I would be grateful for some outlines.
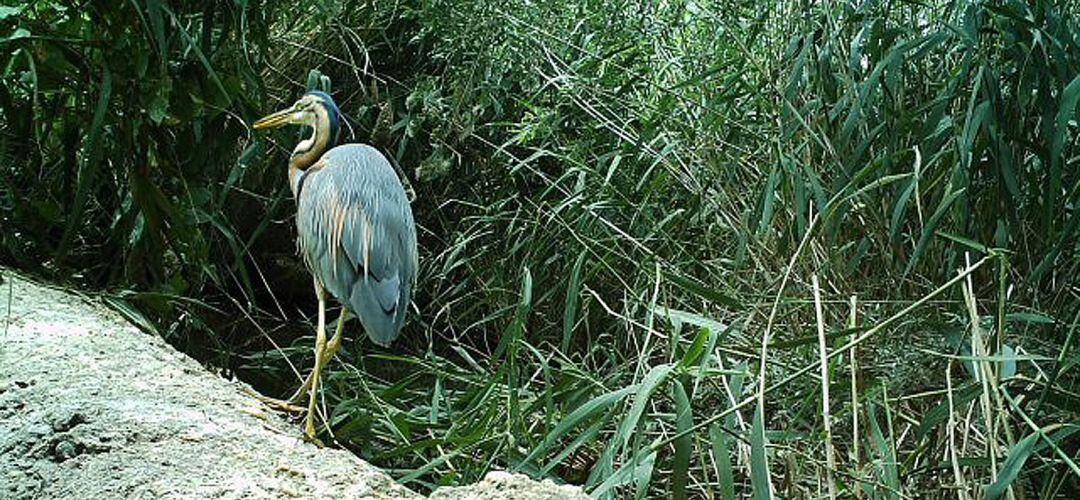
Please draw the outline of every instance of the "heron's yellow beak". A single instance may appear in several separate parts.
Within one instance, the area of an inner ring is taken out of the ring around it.
[[[293,123],[297,123],[296,111],[294,106],[283,110],[279,111],[259,119],[253,124],[253,128],[257,130],[274,128]]]

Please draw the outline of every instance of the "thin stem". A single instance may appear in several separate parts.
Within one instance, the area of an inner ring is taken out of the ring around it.
[[[819,283],[817,275],[812,274],[812,283],[815,302],[815,310],[819,344],[820,372],[822,383],[822,413],[824,425],[827,467],[826,472],[829,494],[829,498],[835,500],[837,496],[837,487],[835,481],[834,472],[836,468],[835,453],[832,435],[831,423],[829,389],[828,355]]]

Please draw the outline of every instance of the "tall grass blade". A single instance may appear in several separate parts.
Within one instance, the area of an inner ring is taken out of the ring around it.
[[[673,442],[675,449],[672,470],[672,498],[679,499],[687,499],[687,486],[689,482],[690,471],[690,462],[693,445],[693,435],[687,432],[693,426],[693,420],[692,409],[689,398],[681,381],[675,380],[672,384],[676,415],[676,432],[681,433],[686,432],[688,433]]]
[[[895,500],[900,498],[900,489],[898,467],[894,450],[891,443],[884,434],[878,421],[876,412],[877,404],[867,401],[868,419],[877,456],[877,463],[881,482],[884,488],[883,497]]]
[[[631,459],[603,481],[599,486],[589,493],[593,498],[605,498],[611,495],[616,488],[634,482],[636,487],[636,491],[642,491],[651,477],[657,453],[653,451],[640,456],[636,454]]]
[[[577,258],[572,268],[568,283],[564,310],[562,339],[560,345],[562,352],[569,352],[570,344],[572,339],[580,298],[581,278],[582,268],[585,261],[586,254],[583,250]]]
[[[949,209],[953,204],[966,190],[961,189],[950,193],[944,197],[932,216],[928,219],[921,235],[917,243],[914,251],[909,259],[903,274],[905,276],[909,275],[926,252],[929,244],[935,234],[937,228],[947,214]]]
[[[652,395],[673,371],[674,366],[669,364],[653,366],[637,386],[632,405],[620,423],[613,440],[620,449],[626,449],[637,428],[641,423],[641,418]]]
[[[734,311],[742,310],[744,307],[738,299],[726,293],[714,288],[703,285],[689,278],[674,274],[669,274],[665,277],[680,287],[716,304],[722,305]]]
[[[773,487],[771,474],[767,462],[766,436],[764,430],[764,418],[760,406],[754,412],[750,437],[751,449],[751,462],[750,466],[753,500],[771,500],[773,496]]]
[[[1045,211],[1047,235],[1052,235],[1052,222],[1057,215],[1059,210],[1057,200],[1062,184],[1062,155],[1069,124],[1075,115],[1077,105],[1080,100],[1080,75],[1077,75],[1064,89],[1061,94],[1060,105],[1056,116],[1054,130],[1050,148],[1050,176],[1046,192]]]
[[[106,65],[103,69],[101,86],[79,168],[77,180],[78,184],[71,211],[68,215],[68,221],[54,257],[57,262],[63,262],[76,232],[77,228],[84,224],[83,215],[91,191],[96,187],[98,168],[103,152],[101,143],[104,130],[104,122],[109,105],[112,89],[112,73]]]
[[[721,497],[725,500],[732,500],[736,499],[734,474],[732,463],[730,439],[722,428],[722,423],[715,423],[709,427],[709,433],[712,444],[713,457],[716,464]]]
[[[1019,475],[1024,465],[1031,455],[1042,434],[1042,430],[1031,433],[1019,441],[1008,451],[1006,460],[1002,463],[998,472],[997,480],[988,486],[985,491],[985,499],[994,500],[1003,496]]]
[[[608,408],[630,395],[636,393],[638,386],[634,385],[603,394],[592,399],[578,407],[557,424],[545,437],[542,443],[532,450],[526,458],[521,461],[523,465],[532,462],[544,454],[553,444],[566,437],[570,431],[582,423],[587,419]]]

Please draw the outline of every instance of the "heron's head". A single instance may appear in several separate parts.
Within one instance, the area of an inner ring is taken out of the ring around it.
[[[333,147],[337,140],[341,123],[341,112],[331,97],[323,91],[310,91],[305,94],[290,107],[264,117],[256,121],[253,125],[256,130],[275,128],[291,124],[308,126],[314,129],[316,136],[322,133],[326,133],[328,143],[326,147]]]

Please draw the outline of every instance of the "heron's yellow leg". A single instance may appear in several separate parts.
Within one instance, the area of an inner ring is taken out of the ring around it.
[[[340,348],[343,338],[344,325],[346,320],[348,319],[348,310],[342,307],[338,320],[334,336],[330,340],[327,345],[326,362],[328,363],[336,354]]]
[[[332,360],[340,348],[343,338],[344,325],[348,314],[347,310],[343,308],[338,318],[335,334],[326,345],[322,358],[324,366]],[[314,370],[306,379],[302,386],[285,402],[286,405],[299,403],[311,388],[313,380]]]
[[[324,357],[326,346],[325,319],[325,293],[319,286],[317,292],[319,305],[315,352],[316,360],[314,369],[311,375],[311,385],[309,393],[309,402],[305,425],[305,436],[309,439],[314,439],[316,434],[314,423],[320,374],[322,368],[324,364]]]

